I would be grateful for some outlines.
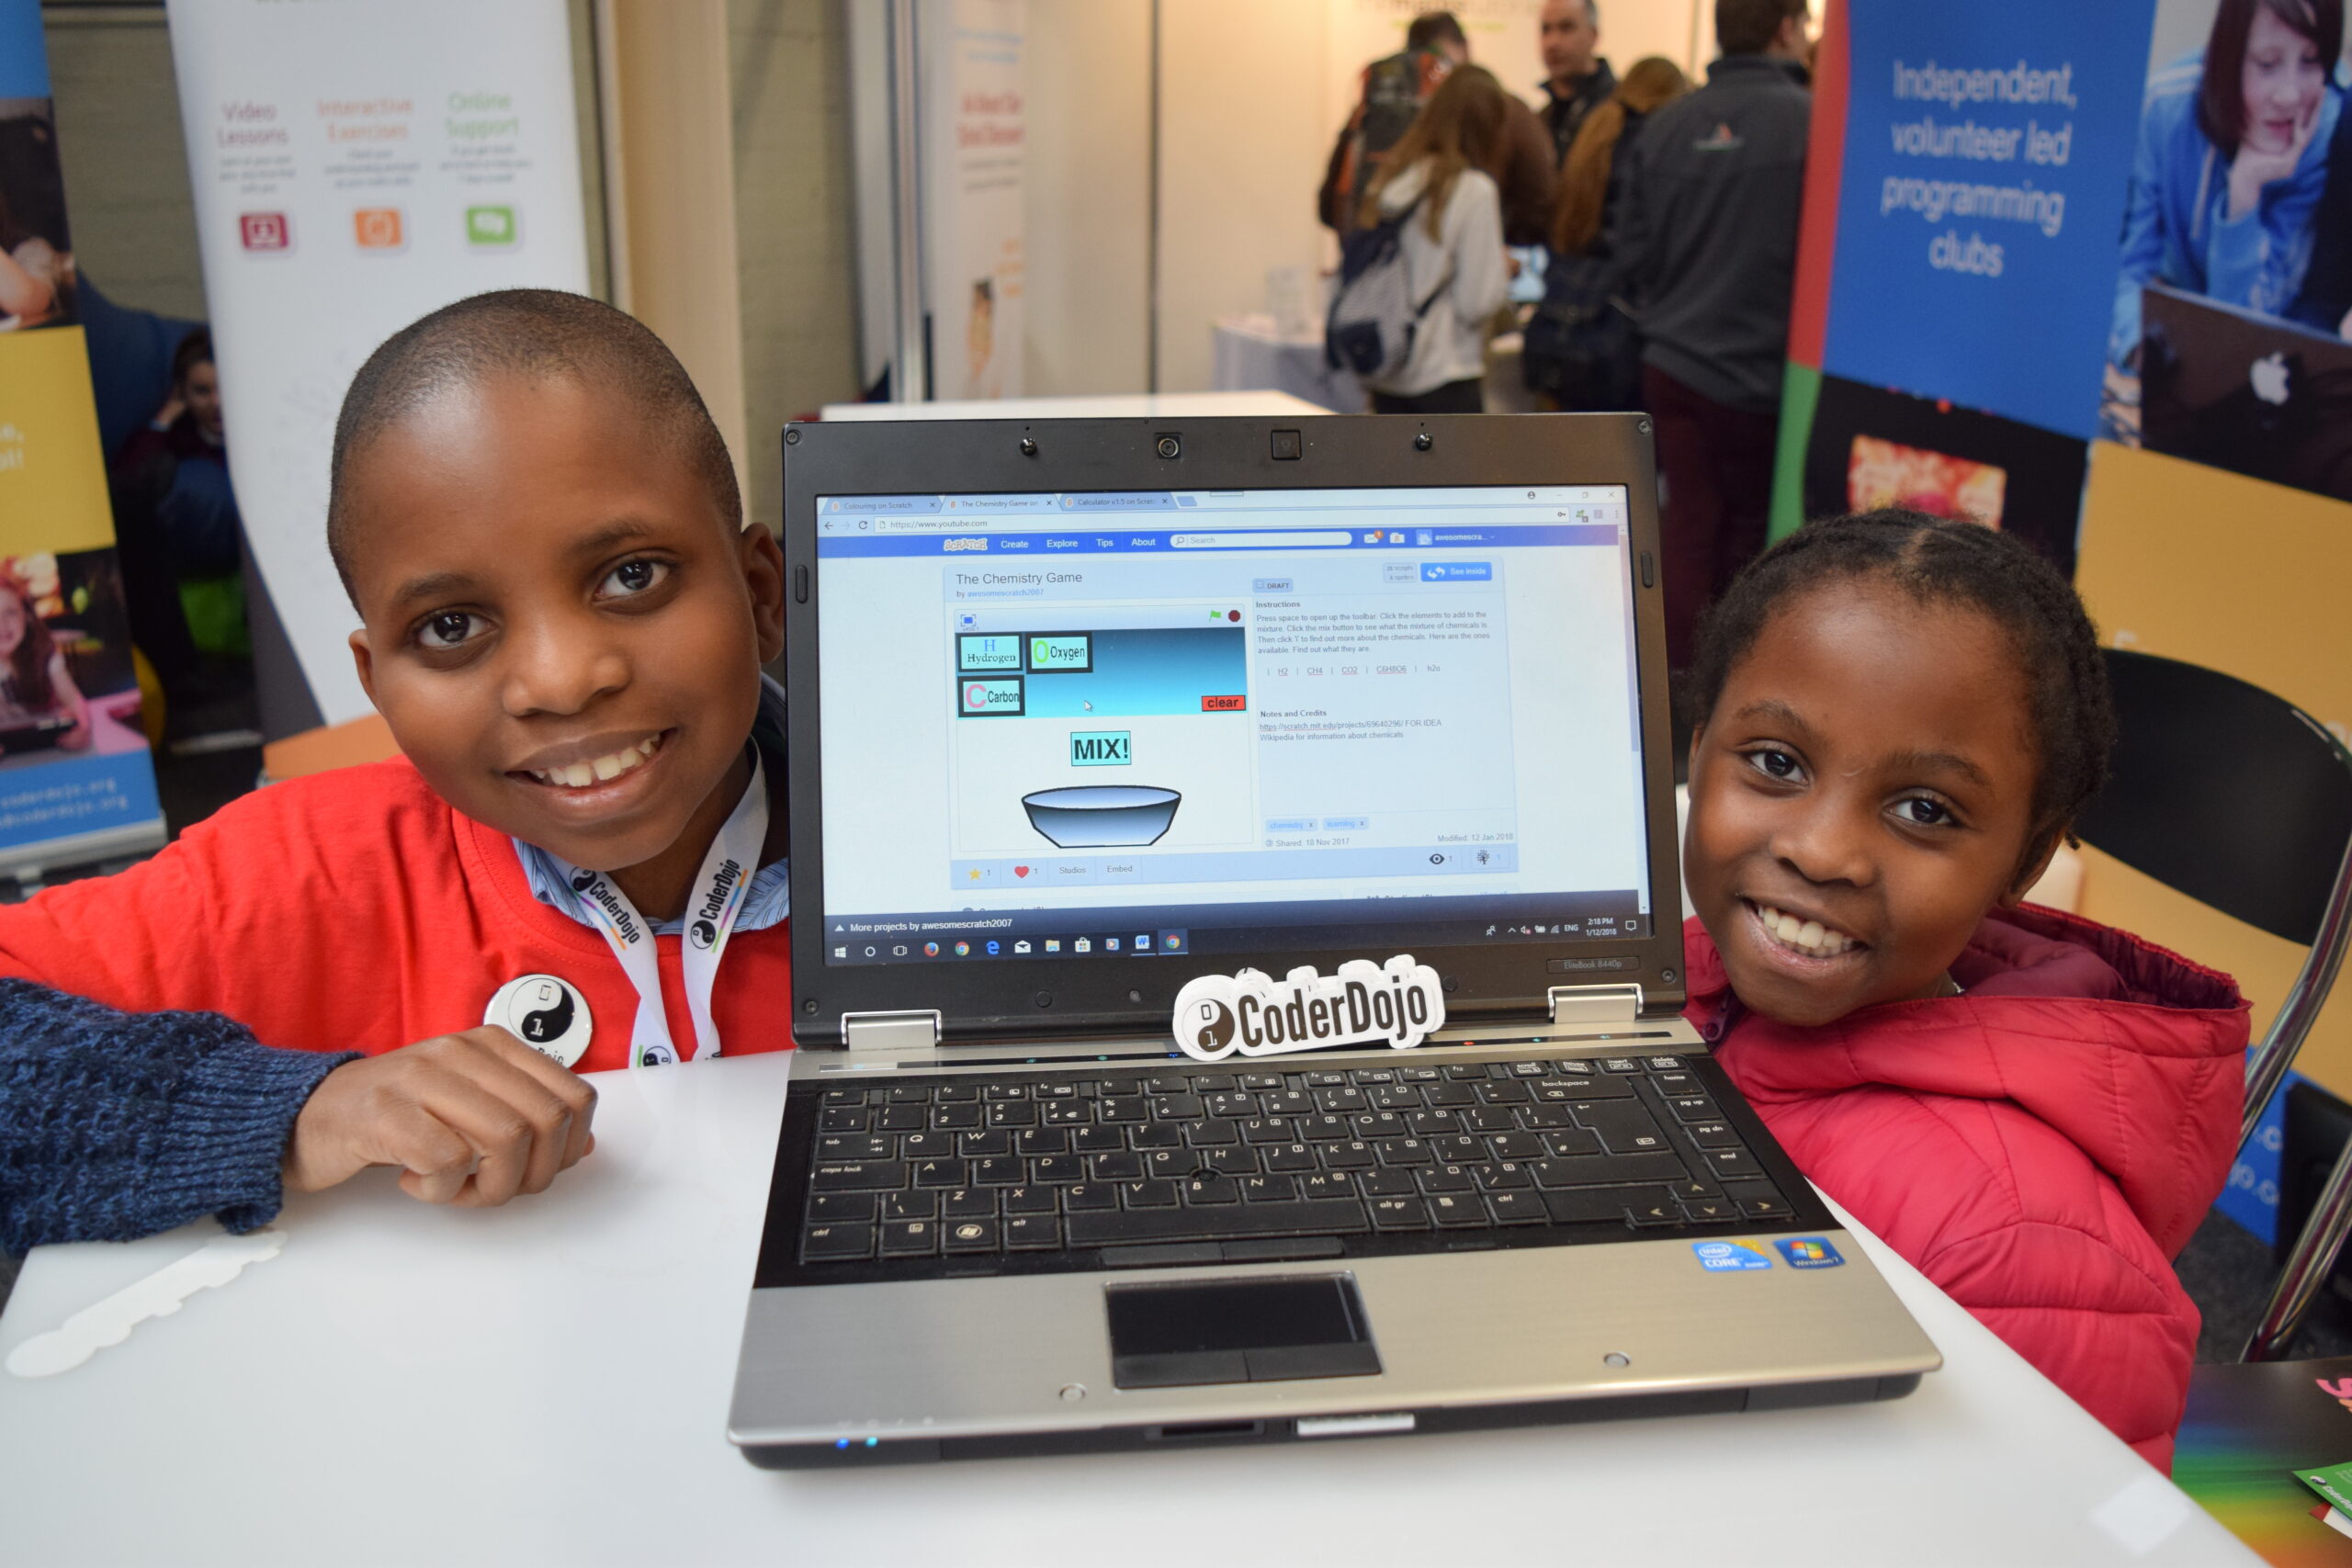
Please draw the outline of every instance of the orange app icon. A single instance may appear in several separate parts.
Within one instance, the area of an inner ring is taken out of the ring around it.
[[[396,208],[357,209],[354,214],[355,232],[357,244],[361,249],[379,250],[399,249],[404,242],[401,211]]]

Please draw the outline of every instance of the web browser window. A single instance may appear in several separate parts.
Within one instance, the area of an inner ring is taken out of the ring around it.
[[[1646,934],[1650,919],[1624,489],[1591,487],[824,496],[819,498],[825,951],[831,964],[1117,957]]]

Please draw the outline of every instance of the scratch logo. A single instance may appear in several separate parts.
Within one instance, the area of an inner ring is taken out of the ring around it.
[[[1344,1045],[1383,1043],[1400,1050],[1419,1045],[1445,1021],[1442,982],[1434,968],[1399,954],[1380,966],[1364,960],[1351,960],[1328,977],[1307,965],[1294,969],[1280,982],[1257,970],[1195,977],[1178,992],[1173,1011],[1173,1035],[1182,1050],[1198,1060],[1216,1061],[1234,1054],[1261,1056]]]

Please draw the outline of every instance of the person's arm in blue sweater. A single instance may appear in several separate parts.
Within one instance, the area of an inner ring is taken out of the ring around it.
[[[285,1191],[319,1190],[374,1165],[401,1168],[401,1187],[424,1201],[488,1207],[540,1190],[593,1148],[594,1089],[502,1029],[480,1027],[377,1056],[270,1048],[235,1021],[211,1012],[125,1012],[22,980],[0,979],[0,1252],[65,1241],[131,1239],[214,1214],[233,1233],[254,1229],[276,1215]]]
[[[0,981],[0,1249],[13,1254],[54,1242],[132,1239],[215,1213],[232,1233],[252,1230],[274,1217],[282,1201],[283,1166],[295,1120],[322,1079],[356,1055],[279,1050],[261,1045],[245,1028],[214,1013],[125,1013],[22,981]]]

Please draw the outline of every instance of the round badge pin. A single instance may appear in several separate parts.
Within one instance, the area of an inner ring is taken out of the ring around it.
[[[584,996],[572,984],[551,975],[533,974],[517,977],[502,986],[490,1000],[482,1021],[486,1026],[503,1026],[526,1043],[569,1068],[585,1055],[593,1033],[593,1019]]]

